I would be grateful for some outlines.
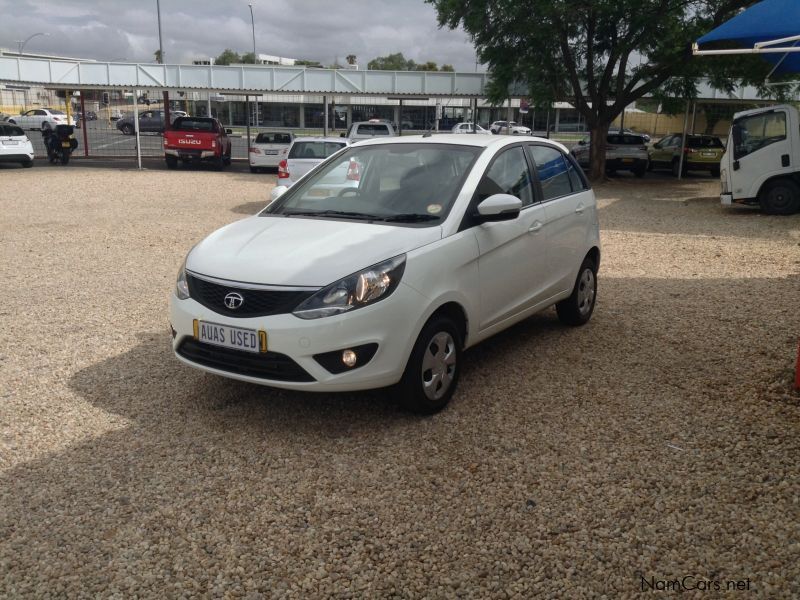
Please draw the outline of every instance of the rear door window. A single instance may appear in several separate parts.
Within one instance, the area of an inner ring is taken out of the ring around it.
[[[542,190],[544,201],[571,194],[573,190],[567,167],[568,163],[560,151],[549,146],[531,145],[530,150],[537,169],[537,173]]]
[[[173,124],[172,129],[180,131],[200,131],[211,132],[216,131],[216,126],[213,120],[201,118],[183,117],[179,117]]]
[[[0,135],[5,136],[9,136],[13,137],[15,136],[20,137],[25,136],[24,131],[19,127],[12,125],[4,124],[6,125],[0,125]]]

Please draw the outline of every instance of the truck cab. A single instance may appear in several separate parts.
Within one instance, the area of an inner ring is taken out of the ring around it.
[[[800,115],[794,107],[786,105],[775,106],[735,113],[725,152],[721,160],[721,203],[727,205],[735,203],[759,205],[767,214],[789,214],[800,211]]]

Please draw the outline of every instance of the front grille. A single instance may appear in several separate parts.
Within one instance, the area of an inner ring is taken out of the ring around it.
[[[178,354],[190,361],[201,365],[227,372],[263,379],[291,382],[311,382],[315,379],[288,356],[275,352],[253,353],[205,344],[191,338],[187,338],[179,345]]]
[[[191,298],[217,313],[236,318],[267,316],[288,313],[304,300],[314,294],[314,291],[295,291],[263,290],[251,289],[222,285],[205,280],[187,273],[187,281]],[[242,295],[243,301],[237,309],[230,309],[225,304],[224,299],[231,291]]]

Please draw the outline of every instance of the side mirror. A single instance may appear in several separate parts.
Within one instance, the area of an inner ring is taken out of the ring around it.
[[[286,192],[290,187],[283,185],[278,185],[273,188],[270,194],[270,203],[276,200]]]
[[[225,131],[226,134],[229,135],[233,133],[232,129],[228,128],[226,128]]]
[[[491,222],[511,220],[516,219],[520,212],[522,205],[522,201],[518,198],[509,194],[499,193],[488,197],[481,202],[477,208],[477,219],[481,222]]]

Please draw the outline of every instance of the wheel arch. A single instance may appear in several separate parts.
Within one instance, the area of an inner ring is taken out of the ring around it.
[[[793,172],[791,173],[781,173],[770,176],[761,182],[754,197],[759,200],[760,200],[762,194],[771,184],[784,179],[788,180],[800,187],[800,172]]]
[[[434,310],[429,317],[425,320],[425,324],[435,317],[440,316],[445,316],[451,319],[457,326],[461,335],[462,348],[467,347],[467,338],[469,334],[469,322],[467,313],[463,306],[457,302],[452,300],[444,303]]]
[[[596,269],[599,269],[601,255],[599,247],[593,246],[587,253],[584,259],[589,258],[594,262]]]

